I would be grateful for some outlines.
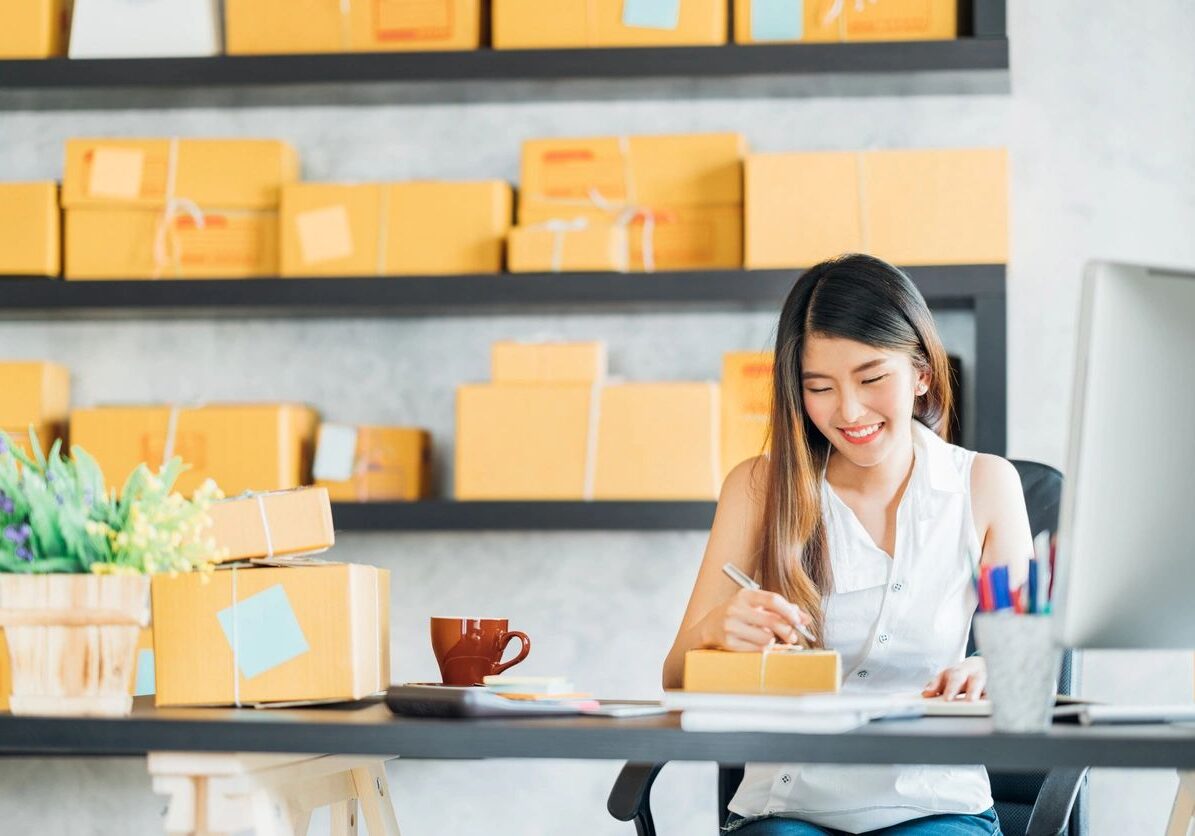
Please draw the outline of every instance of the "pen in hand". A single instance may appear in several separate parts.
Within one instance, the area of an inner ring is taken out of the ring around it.
[[[734,565],[728,562],[722,566],[723,572],[742,588],[755,590],[759,590],[762,587],[754,580],[746,575]],[[803,625],[797,623],[793,627],[812,645],[817,641],[812,633]]]

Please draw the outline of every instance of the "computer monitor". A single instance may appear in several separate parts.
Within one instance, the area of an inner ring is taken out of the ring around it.
[[[1059,533],[1054,603],[1056,637],[1063,646],[1086,648],[1195,648],[1195,299],[1195,272],[1095,261],[1087,266],[1083,284],[1069,446]]]

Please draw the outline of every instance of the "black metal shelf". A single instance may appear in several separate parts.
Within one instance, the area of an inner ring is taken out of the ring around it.
[[[469,501],[434,500],[417,502],[333,503],[333,518],[338,531],[438,532],[451,531],[577,531],[592,530],[619,531],[708,530],[712,523],[715,506],[714,501]]]
[[[458,52],[355,53],[177,58],[0,60],[0,89],[179,88],[361,83],[366,82],[554,80],[561,79],[618,79],[808,75],[830,73],[895,73],[908,72],[1007,71],[1009,64],[1007,37],[926,41],[814,44],[728,45],[719,46],[531,50],[478,50]]]
[[[506,274],[447,276],[210,280],[67,281],[41,278],[0,279],[0,318],[190,318],[244,316],[286,317],[472,315],[552,310],[759,309],[778,307],[800,270],[728,270],[635,274]],[[1005,265],[952,265],[905,268],[931,306],[938,308],[973,308],[979,299],[1004,298]]]

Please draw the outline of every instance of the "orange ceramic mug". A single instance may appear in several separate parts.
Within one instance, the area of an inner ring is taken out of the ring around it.
[[[461,686],[480,685],[485,676],[498,674],[525,659],[530,651],[530,640],[524,632],[508,630],[508,619],[491,618],[433,617],[430,624],[431,642],[441,672],[443,684]],[[507,646],[515,638],[519,639],[522,646],[516,657],[506,662],[501,661]]]

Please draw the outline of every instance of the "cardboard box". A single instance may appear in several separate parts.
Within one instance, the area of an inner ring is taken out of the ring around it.
[[[335,538],[329,493],[320,486],[228,498],[212,504],[208,513],[212,523],[204,536],[211,537],[224,553],[218,562],[259,559],[292,558],[324,552],[334,544]]]
[[[85,139],[67,140],[62,203],[67,210],[87,207],[164,208],[168,197],[191,202],[204,212],[237,209],[277,210],[282,186],[299,180],[299,157],[293,147],[279,140],[213,139]],[[170,169],[175,169],[173,194],[167,194]]]
[[[806,267],[845,252],[867,252],[901,265],[976,263],[1003,263],[1007,260],[1008,216],[1006,151],[999,149],[957,150],[915,150],[751,155],[746,162],[746,263],[749,268]]]
[[[494,383],[591,383],[603,381],[607,374],[607,346],[601,341],[569,342],[534,342],[500,341],[493,344],[491,350],[491,378]]]
[[[37,59],[66,55],[71,15],[71,0],[0,0],[0,59]]]
[[[73,0],[75,5],[69,52],[71,58],[177,57],[188,56],[213,56],[222,53],[219,0]]]
[[[799,650],[795,651],[773,650],[767,653],[699,649],[688,651],[685,655],[683,690],[719,693],[763,693],[783,695],[795,695],[817,693],[834,693],[840,690],[841,672],[840,656],[836,651],[820,650]]]
[[[350,426],[324,423],[319,430],[313,474],[317,485],[326,489],[331,499],[338,502],[400,501],[417,501],[431,496],[431,438],[426,429],[380,426]]]
[[[502,271],[504,242],[512,220],[512,193],[509,184],[499,181],[449,182],[418,181],[401,183],[349,185],[327,184],[296,184],[283,189],[281,212],[282,247],[281,276],[339,275],[414,275],[496,273]]]
[[[531,272],[628,272],[630,258],[628,225],[581,218],[567,220],[550,220],[530,225],[512,228],[507,238],[507,268],[510,273]]]
[[[108,484],[120,487],[134,468],[143,462],[155,472],[173,453],[192,466],[178,478],[177,490],[188,496],[207,478],[213,478],[228,497],[248,491],[286,490],[308,484],[317,417],[316,412],[305,405],[275,404],[217,405],[196,407],[146,406],[112,406],[73,410],[70,415],[70,436],[72,443],[82,446],[97,460]],[[167,451],[166,445],[172,420],[175,426],[173,451]]]
[[[57,184],[52,182],[27,182],[23,183],[0,183],[0,275],[41,276],[58,276],[61,272],[61,226]]]
[[[389,686],[389,573],[368,565],[330,564],[297,567],[222,569],[211,573],[157,574],[152,581],[157,706],[250,704],[297,701],[334,701],[364,698]]]
[[[228,54],[306,53],[320,52],[434,50],[471,50],[480,47],[482,24],[482,0],[311,0],[225,0],[226,45]]]
[[[625,251],[613,265],[618,272],[665,271],[700,269],[735,269],[743,265],[743,214],[741,204],[722,205],[645,208],[634,213],[626,222],[613,225],[624,231],[616,238],[607,235],[606,239],[611,245],[625,242]],[[578,248],[592,245],[596,234],[586,239],[584,231],[566,233],[560,240],[546,234],[537,241],[536,260],[530,263],[542,270],[551,269],[554,258],[563,263],[571,254],[575,235]],[[609,222],[580,217],[569,220],[553,216],[551,210],[536,208],[525,211],[525,221],[534,225],[524,229],[540,229],[581,224],[596,230],[608,227]],[[556,240],[562,244],[556,249]]]
[[[29,425],[56,424],[65,423],[69,414],[70,396],[70,373],[66,367],[53,363],[41,361],[11,361],[0,363],[0,427],[22,429],[27,429]]]
[[[202,226],[191,214],[179,213],[170,218],[164,234],[161,227],[167,221],[160,211],[142,209],[86,208],[66,211],[65,260],[65,278],[70,280],[143,279],[228,279],[277,276],[279,267],[277,213],[272,211],[226,210],[202,212]]]
[[[602,387],[601,396],[594,493],[595,499],[657,499],[661,500],[714,499],[719,493],[721,470],[719,459],[719,402],[717,385],[712,383],[631,383]]]
[[[723,481],[732,469],[740,463],[764,453],[771,414],[774,359],[771,352],[743,352],[724,353],[721,387],[721,456]]]
[[[518,223],[531,224],[554,218],[588,217],[595,220],[611,221],[616,212],[627,207],[644,207],[658,210],[711,205],[742,205],[742,161],[746,151],[745,138],[737,133],[615,137],[539,139],[526,141],[522,148]]]
[[[957,0],[875,0],[865,3],[842,2],[838,0],[734,0],[734,38],[737,43],[934,40],[957,38]]]
[[[493,41],[495,49],[523,49],[569,47],[616,47],[696,45],[715,45],[727,42],[727,6],[724,0],[676,0],[675,4],[660,3],[649,0],[494,0],[493,17]]]
[[[869,251],[893,263],[909,265],[1004,263],[1008,262],[1008,189],[1007,152],[1003,149],[961,149],[955,150],[878,151],[865,154]]]
[[[65,437],[65,424],[44,424],[34,426],[39,448],[43,455],[47,456],[55,440]],[[34,456],[32,440],[29,430],[29,425],[22,427],[0,427],[9,437],[14,444],[27,456]]]
[[[154,665],[152,627],[146,627],[141,630],[137,646],[137,658],[129,685],[129,691],[132,696],[152,695],[154,691]],[[11,662],[4,629],[0,627],[0,711],[8,711],[12,689],[11,672]]]
[[[477,384],[458,387],[456,408],[455,495],[460,500],[538,499],[543,500],[581,499],[585,496],[587,481],[587,457],[590,444],[591,403],[597,389],[586,384]]]

